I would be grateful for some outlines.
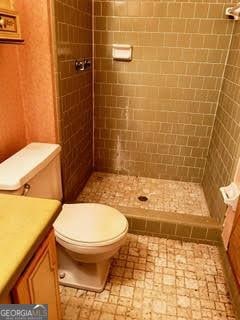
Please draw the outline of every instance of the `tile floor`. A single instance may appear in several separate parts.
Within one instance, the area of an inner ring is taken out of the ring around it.
[[[207,245],[183,242],[154,237],[140,236],[129,234],[126,243],[114,258],[106,287],[102,293],[95,293],[71,288],[61,287],[61,295],[63,320],[187,320],[191,319],[212,320],[232,320],[236,319],[233,312],[228,290],[224,277],[219,253],[217,247]]]
[[[76,201],[83,202],[96,202],[106,204],[112,206],[116,205],[130,207],[155,210],[166,212],[169,212],[202,216],[210,216],[201,184],[167,180],[155,179],[139,177],[119,175],[99,172],[94,172],[91,176],[82,192]],[[138,197],[142,195],[148,197],[148,201],[144,202],[139,201]]]

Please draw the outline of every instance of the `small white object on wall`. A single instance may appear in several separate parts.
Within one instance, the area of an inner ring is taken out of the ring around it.
[[[230,7],[226,8],[225,14],[230,17],[234,19],[235,20],[239,20],[240,18],[240,3],[237,3],[234,7]]]
[[[232,182],[231,184],[225,187],[221,187],[220,190],[222,194],[224,201],[224,203],[228,205],[229,206],[231,206],[233,211],[236,211],[239,197],[240,193],[240,191],[236,183]]]
[[[228,246],[233,227],[236,213],[237,206],[239,198],[240,190],[240,159],[239,159],[235,173],[234,178],[234,182],[232,183],[228,186],[220,188],[224,201],[224,203],[228,205],[228,207],[225,216],[223,227],[222,237],[225,249],[228,250]]]
[[[125,44],[113,44],[112,51],[112,55],[114,60],[125,61],[131,61],[132,59],[132,53],[133,49],[131,45]]]

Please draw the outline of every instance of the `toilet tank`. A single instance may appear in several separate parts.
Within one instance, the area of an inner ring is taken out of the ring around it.
[[[0,164],[0,193],[4,193],[16,195],[24,195],[32,197],[36,197],[60,200],[62,199],[62,186],[61,181],[60,158],[61,147],[57,144],[37,143],[31,143],[9,158]]]

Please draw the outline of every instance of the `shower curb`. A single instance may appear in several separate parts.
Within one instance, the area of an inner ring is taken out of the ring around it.
[[[116,206],[114,207],[124,214],[128,220],[129,224],[129,232],[136,234],[155,236],[178,240],[214,245],[221,246],[222,244],[221,234],[222,230],[221,225],[216,222],[213,218],[209,217],[196,216],[192,215],[158,211],[127,207]]]

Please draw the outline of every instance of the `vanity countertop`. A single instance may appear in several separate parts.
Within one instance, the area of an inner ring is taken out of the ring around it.
[[[10,291],[16,282],[18,278],[27,265],[40,244],[46,236],[61,209],[61,203],[56,200],[51,200],[18,196],[0,194],[0,296]]]

